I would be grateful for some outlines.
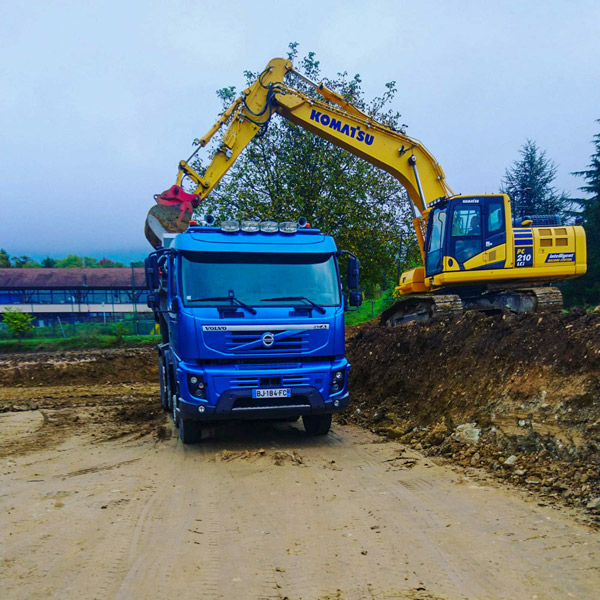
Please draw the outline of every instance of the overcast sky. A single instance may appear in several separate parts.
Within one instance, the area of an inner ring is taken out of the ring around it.
[[[368,100],[383,91],[385,82],[396,79],[399,91],[394,107],[408,126],[407,133],[423,142],[443,166],[450,186],[458,193],[496,193],[505,170],[518,156],[519,147],[530,138],[558,164],[557,187],[575,195],[581,182],[569,174],[588,165],[600,110],[600,0],[483,0],[314,1],[293,2],[247,1],[46,1],[4,2],[0,6],[0,246],[12,255],[61,256],[71,253],[139,260],[151,249],[143,234],[143,223],[154,196],[174,183],[179,160],[189,155],[193,138],[203,134],[216,119],[221,106],[214,91],[228,85],[244,86],[243,70],[260,71],[272,57],[285,55],[289,41],[298,41],[300,54],[315,51],[324,76],[335,77],[338,72],[360,73]]]

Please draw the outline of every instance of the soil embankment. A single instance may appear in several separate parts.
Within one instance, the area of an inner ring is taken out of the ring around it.
[[[527,488],[547,498],[585,507],[597,515],[600,492],[600,314],[575,311],[568,314],[515,315],[510,313],[492,316],[474,313],[422,323],[412,322],[390,330],[373,323],[349,332],[348,353],[352,366],[350,382],[354,409],[347,418],[427,453],[448,458],[466,467],[484,467],[501,479]]]

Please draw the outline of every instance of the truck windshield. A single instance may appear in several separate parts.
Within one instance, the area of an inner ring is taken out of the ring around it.
[[[302,298],[321,306],[340,306],[340,293],[334,256],[330,254],[270,254],[236,253],[218,254],[207,252],[182,252],[182,289],[184,304],[188,306],[205,306],[227,304],[227,299],[233,297],[244,304],[257,306],[292,305],[306,305]]]

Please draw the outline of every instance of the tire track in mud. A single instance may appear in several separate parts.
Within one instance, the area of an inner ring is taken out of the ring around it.
[[[174,437],[159,443],[148,437],[91,444],[89,435],[72,435],[60,448],[9,459],[0,506],[10,531],[5,550],[5,595],[16,600],[50,598],[144,598],[278,600],[382,600],[386,599],[531,598],[591,597],[600,584],[600,534],[575,524],[552,508],[535,506],[508,492],[478,484],[392,442],[383,441],[357,428],[336,426],[327,438],[311,439],[293,425],[266,425],[258,427],[227,426],[207,432],[206,439],[196,446],[184,446]]]
[[[175,440],[170,446],[173,454],[159,472],[159,491],[146,502],[137,519],[129,547],[125,573],[114,597],[125,600],[134,597],[154,597],[158,590],[169,591],[170,595],[188,597],[191,591],[190,580],[194,581],[194,597],[203,600],[212,600],[219,597],[217,579],[219,560],[220,516],[217,490],[210,483],[211,477],[193,477],[194,461],[187,449]]]

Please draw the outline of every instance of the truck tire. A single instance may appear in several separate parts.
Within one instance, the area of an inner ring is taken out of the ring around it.
[[[185,444],[190,444],[199,442],[201,438],[201,427],[199,422],[188,419],[179,419],[179,439]]]
[[[307,434],[311,436],[322,436],[327,435],[330,429],[332,418],[332,414],[322,414],[320,415],[303,415],[302,417],[304,428]]]
[[[164,411],[169,411],[169,400],[168,402],[169,394],[168,389],[166,383],[166,369],[164,360],[162,356],[159,356],[158,361],[159,380],[160,390],[160,394],[161,404]]]

